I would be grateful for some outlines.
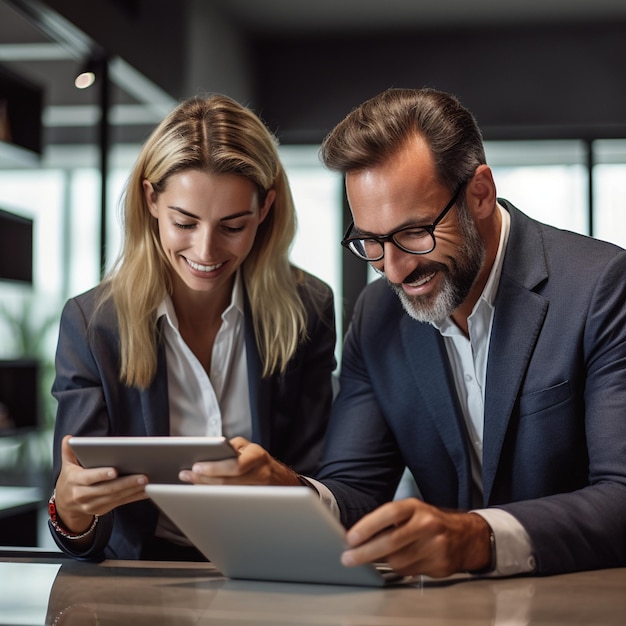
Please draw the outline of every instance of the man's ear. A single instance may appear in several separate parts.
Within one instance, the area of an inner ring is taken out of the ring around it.
[[[156,204],[156,193],[151,183],[145,178],[142,183],[143,190],[145,199],[151,214],[158,219],[158,210]]]
[[[495,210],[497,199],[496,189],[492,172],[489,166],[483,164],[478,167],[468,184],[466,194],[468,206],[475,218],[483,219],[489,216],[489,214]]]

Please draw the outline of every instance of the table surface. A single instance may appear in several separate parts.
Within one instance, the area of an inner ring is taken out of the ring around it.
[[[482,625],[506,626],[602,624],[623,626],[626,622],[626,569],[603,570],[540,578],[481,579],[462,577],[438,580],[422,578],[410,586],[376,589],[342,586],[262,582],[226,579],[208,563],[173,563],[110,561],[99,564],[82,563],[54,555],[18,553],[14,554],[4,551],[0,560],[0,624],[107,624],[140,626],[144,624],[208,625],[217,624],[230,626],[259,625],[405,626]]]

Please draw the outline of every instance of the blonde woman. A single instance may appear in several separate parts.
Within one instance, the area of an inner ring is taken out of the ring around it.
[[[157,436],[226,435],[238,447],[251,441],[300,474],[316,473],[331,402],[335,338],[332,292],[324,283],[289,264],[288,251],[295,232],[295,213],[287,178],[278,157],[275,138],[254,113],[225,96],[214,96],[183,101],[156,129],[145,144],[130,177],[124,199],[124,245],[112,273],[96,288],[67,302],[61,320],[53,393],[58,402],[54,447],[55,490],[50,505],[52,535],[62,550],[78,559],[190,559],[202,558],[146,497],[144,476],[119,476],[110,468],[83,469],[68,446],[68,436],[102,435]]]

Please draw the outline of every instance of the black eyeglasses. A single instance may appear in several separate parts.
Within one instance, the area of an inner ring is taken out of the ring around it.
[[[452,198],[433,222],[427,226],[410,226],[401,228],[384,235],[376,236],[372,235],[366,236],[349,236],[354,228],[354,221],[348,228],[340,244],[346,248],[358,257],[369,262],[380,261],[384,256],[384,243],[388,241],[406,253],[420,255],[432,252],[436,245],[434,230],[454,205],[465,183],[461,183],[457,188]]]

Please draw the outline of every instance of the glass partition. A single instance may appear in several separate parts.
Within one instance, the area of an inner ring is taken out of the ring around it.
[[[584,234],[589,234],[588,205],[588,180],[585,145],[580,141],[502,141],[485,143],[487,162],[492,168],[498,196],[506,199],[527,215],[545,223]]]
[[[599,140],[594,143],[594,163],[593,174],[594,196],[594,236],[614,243],[622,247],[626,247],[626,140]]]

